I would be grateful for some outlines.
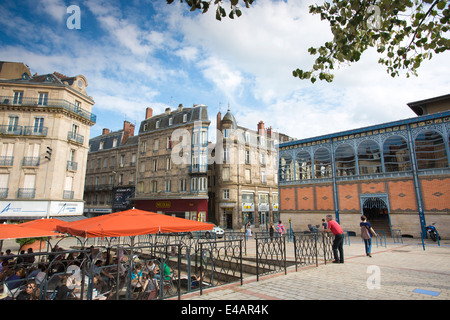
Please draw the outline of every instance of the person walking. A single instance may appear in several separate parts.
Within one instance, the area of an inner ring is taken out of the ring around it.
[[[371,252],[372,240],[371,242],[372,235],[377,236],[376,232],[374,230],[371,225],[367,220],[366,216],[362,215],[361,218],[360,229],[361,227],[361,237],[364,241],[365,247],[366,256],[371,257]]]
[[[326,217],[327,225],[328,223],[327,229],[323,230],[326,232],[330,232],[333,233],[334,237],[334,242],[333,240],[332,248],[334,256],[334,260],[333,263],[344,263],[344,254],[343,250],[344,234],[342,229],[340,225],[335,221],[333,219],[332,215],[327,215]]]

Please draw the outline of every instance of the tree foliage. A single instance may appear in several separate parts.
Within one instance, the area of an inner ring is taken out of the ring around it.
[[[417,71],[424,60],[431,59],[434,54],[442,53],[450,49],[450,41],[447,37],[450,31],[450,6],[448,0],[353,0],[347,1],[334,0],[325,2],[321,5],[310,5],[310,13],[320,15],[320,19],[329,21],[333,39],[318,47],[312,47],[307,50],[312,55],[317,56],[312,68],[308,70],[297,69],[293,71],[293,76],[302,79],[309,79],[314,83],[317,79],[332,82],[334,76],[333,71],[340,67],[359,61],[363,53],[371,47],[376,49],[380,57],[378,62],[386,67],[387,72],[393,77],[399,76],[401,72],[405,72],[407,77],[411,75],[417,75]],[[220,20],[226,17],[227,13],[221,0],[202,1],[198,0],[179,0],[190,6],[191,11],[200,10],[204,13],[210,9],[212,3],[216,8],[216,19]],[[248,8],[254,0],[230,0],[229,18],[239,17],[242,13],[238,6],[239,2],[243,3]],[[166,0],[170,4],[175,0]]]

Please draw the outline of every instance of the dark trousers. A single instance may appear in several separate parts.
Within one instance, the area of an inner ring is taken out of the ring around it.
[[[344,242],[344,234],[337,234],[339,235],[335,235],[335,237],[332,246],[334,257],[334,259],[335,261],[344,262],[343,244]]]

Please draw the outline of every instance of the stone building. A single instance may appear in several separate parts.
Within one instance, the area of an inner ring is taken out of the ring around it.
[[[280,166],[279,171],[280,209],[282,220],[292,219],[293,229],[297,231],[307,230],[307,224],[317,225],[328,214],[335,216],[345,230],[359,234],[359,224],[362,213],[367,216],[376,229],[390,235],[393,230],[401,230],[402,234],[420,238],[425,226],[435,222],[441,236],[449,237],[450,229],[450,94],[429,99],[408,103],[408,106],[419,116],[412,118],[315,137],[298,140],[280,144]]]
[[[101,135],[90,139],[89,144],[90,148],[89,152],[86,176],[85,197],[85,215],[92,216],[125,210],[132,207],[132,202],[130,199],[134,197],[135,192],[136,172],[138,141],[138,136],[134,136],[135,125],[128,121],[124,121],[123,128],[117,131],[110,131],[110,129],[104,128]]]
[[[214,214],[215,222],[225,228],[240,229],[249,222],[258,228],[265,229],[269,223],[279,221],[278,198],[278,149],[279,135],[270,128],[265,129],[263,121],[258,123],[257,130],[252,130],[239,126],[233,114],[229,111],[222,117],[220,111],[217,116],[217,135],[216,142],[212,149],[212,157],[209,174],[209,214]],[[288,139],[284,135],[281,139]]]
[[[49,217],[70,220],[82,216],[84,207],[83,195],[90,128],[96,121],[96,117],[91,111],[95,101],[86,93],[87,81],[83,75],[67,76],[57,73],[32,75],[28,67],[22,63],[0,62],[0,220],[26,220]]]
[[[146,109],[146,119],[140,123],[137,164],[136,191],[134,201],[136,208],[199,221],[208,221],[207,211],[208,207],[207,179],[208,149],[208,131],[210,122],[206,105],[195,105],[191,108],[184,108],[181,104],[174,110],[167,108],[163,114],[155,115],[150,107]]]

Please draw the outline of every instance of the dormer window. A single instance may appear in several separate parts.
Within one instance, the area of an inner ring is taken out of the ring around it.
[[[156,123],[156,129],[160,128],[160,120],[157,120]]]
[[[183,123],[187,122],[187,114],[184,114],[183,117]]]
[[[169,119],[169,126],[172,126],[173,122],[173,118],[171,116]]]

